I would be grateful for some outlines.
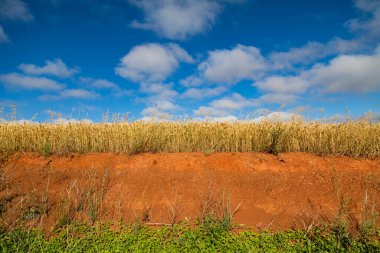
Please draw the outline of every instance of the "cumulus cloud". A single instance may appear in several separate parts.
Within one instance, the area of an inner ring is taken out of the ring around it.
[[[296,95],[289,93],[267,93],[265,94],[264,94],[255,100],[257,104],[281,104],[279,105],[291,104],[297,101],[299,97]]]
[[[257,77],[265,70],[267,66],[264,58],[261,54],[259,49],[255,47],[241,45],[237,45],[236,47],[230,50],[215,50],[208,53],[208,58],[198,66],[198,70],[203,78],[211,82],[233,84],[243,80],[250,80]]]
[[[354,2],[356,7],[360,9],[362,11],[367,14],[367,16],[357,19],[349,20],[348,25],[351,30],[356,31],[366,32],[366,35],[375,36],[380,36],[380,2],[377,0],[355,0]]]
[[[201,106],[198,109],[194,110],[193,111],[194,115],[204,117],[224,117],[228,115],[230,113],[224,110],[220,109],[219,109],[209,106]]]
[[[16,73],[12,73],[8,74],[1,74],[0,77],[0,81],[7,89],[14,90],[20,89],[35,90],[59,90],[63,88],[63,85],[51,79],[50,79],[43,77],[31,77]]]
[[[93,89],[102,90],[109,90],[117,97],[119,97],[132,94],[130,90],[123,89],[118,85],[108,80],[104,79],[97,79],[86,77],[80,77],[79,81],[84,84],[88,87]]]
[[[207,98],[210,97],[214,97],[220,95],[226,91],[227,91],[227,87],[223,86],[217,86],[213,88],[190,88],[185,91],[181,96],[181,98],[201,99]]]
[[[82,77],[80,78],[80,82],[87,84],[91,87],[97,89],[117,89],[120,87],[114,83],[109,81],[105,79],[98,79]]]
[[[144,99],[149,103],[152,101],[163,100],[167,100],[171,101],[178,96],[178,92],[176,92],[173,88],[173,84],[171,83],[167,84],[159,83],[142,83],[139,90],[140,92],[145,93],[149,95],[150,96]]]
[[[172,118],[172,113],[176,110],[180,108],[174,101],[177,96],[178,98],[178,94],[173,88],[173,83],[166,84],[162,83],[141,83],[139,91],[148,95],[146,98],[139,99],[146,104],[146,107],[141,113],[143,117],[142,120],[166,120]]]
[[[95,99],[99,97],[100,95],[97,93],[96,92],[83,89],[68,89],[60,91],[57,95],[46,94],[48,95],[43,95],[38,98],[41,100],[57,100],[73,98],[76,99]]]
[[[45,65],[40,67],[33,64],[26,64],[24,63],[18,66],[19,69],[25,73],[31,75],[50,75],[65,78],[72,76],[80,71],[79,67],[68,68],[64,62],[60,59],[59,58],[52,61],[47,60]]]
[[[194,75],[193,75],[181,80],[180,79],[180,84],[184,86],[185,87],[198,87],[204,84],[205,82],[205,81],[198,77]]]
[[[60,92],[60,96],[63,98],[71,98],[88,99],[93,99],[98,97],[99,95],[95,92],[82,89],[67,89],[69,90],[64,90]]]
[[[286,77],[282,76],[270,76],[260,81],[254,83],[253,85],[259,88],[260,90],[268,92],[281,93],[290,93],[295,94],[302,93],[306,91],[309,85],[309,83],[301,77],[296,77],[290,76]]]
[[[178,106],[173,103],[169,101],[157,101],[152,105],[150,106],[145,108],[141,113],[142,117],[143,116],[142,120],[165,120],[169,119],[173,116],[171,112],[178,108]]]
[[[373,55],[343,55],[335,58],[327,64],[316,64],[310,71],[305,74],[312,85],[319,85],[323,86],[323,91],[331,93],[338,92],[371,92],[380,90],[380,73],[379,69],[380,63],[380,50],[379,50]]]
[[[0,44],[2,43],[9,42],[9,39],[7,35],[4,31],[2,26],[0,24]]]
[[[302,118],[301,116],[293,113],[287,112],[272,112],[267,115],[257,117],[251,120],[253,122],[272,121],[277,122],[284,122],[297,120],[301,120]]]
[[[6,20],[17,20],[28,21],[33,20],[33,16],[29,11],[27,4],[20,0],[0,0],[0,18]]]
[[[164,80],[178,68],[180,62],[192,63],[194,60],[187,52],[176,44],[168,44],[164,45],[153,43],[145,44],[133,47],[128,54],[124,56],[119,64],[115,69],[116,73],[121,76],[136,82],[155,82]]]
[[[141,22],[135,20],[131,24],[132,27],[139,29],[150,30],[163,37],[176,40],[184,40],[191,36],[205,32],[212,27],[221,8],[220,4],[214,1],[204,0],[183,0],[179,1],[171,0],[130,0],[128,1],[144,11],[144,20]]]
[[[60,118],[56,118],[58,119],[54,119],[52,123],[56,124],[60,124],[64,125],[69,124],[77,124],[81,123],[90,124],[95,123],[90,119],[85,118],[83,119],[72,119]]]
[[[247,98],[237,93],[233,93],[233,94],[211,101],[208,106],[201,106],[197,109],[192,111],[195,116],[211,118],[217,118],[224,117],[232,119],[236,117],[235,113],[240,111],[241,112],[245,109],[252,110],[252,109],[264,104],[278,104],[293,103],[297,98],[297,96],[291,94],[271,93],[265,94],[257,98]],[[260,118],[261,120],[262,116],[267,116],[270,112],[263,113],[261,108]],[[255,114],[257,115],[257,110],[255,110]]]
[[[246,107],[250,107],[255,106],[255,102],[252,100],[246,98],[237,93],[233,93],[232,95],[219,99],[215,100],[210,103],[211,107],[220,109],[231,110],[239,110]]]
[[[254,99],[249,99],[244,97],[237,93],[234,93],[230,95],[210,102],[208,106],[201,106],[197,109],[193,111],[194,115],[199,117],[214,118],[218,120],[227,119],[237,119],[235,115],[232,114],[235,112],[247,108],[253,107],[257,105],[257,101]]]
[[[377,70],[380,65],[380,46],[373,54],[356,54],[340,55],[325,63],[317,63],[310,68],[302,71],[298,75],[290,76],[269,76],[264,79],[252,84],[260,89],[260,90],[277,94],[277,98],[288,98],[283,100],[288,101],[294,99],[295,95],[304,93],[312,89],[324,93],[348,93],[359,92],[364,93],[380,91],[380,72]]]
[[[317,60],[322,59],[328,56],[340,54],[345,53],[355,52],[362,47],[360,41],[356,40],[344,40],[340,38],[335,38],[324,44],[314,41],[308,42],[305,46],[290,48],[289,50],[281,52],[274,52],[269,55],[268,59],[271,64],[272,69],[292,69],[296,65],[303,65],[313,63]]]

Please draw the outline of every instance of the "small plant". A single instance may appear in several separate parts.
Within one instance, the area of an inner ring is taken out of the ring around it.
[[[375,202],[374,197],[371,203],[370,202],[368,197],[368,193],[366,190],[364,201],[364,207],[363,205],[361,220],[359,224],[358,229],[360,237],[360,239],[364,241],[368,241],[373,238],[376,234],[376,220],[378,216],[378,214],[375,209]]]
[[[68,226],[69,225],[73,222],[75,213],[72,209],[70,201],[70,199],[65,199],[64,201],[63,199],[59,205],[59,217],[57,222],[55,226],[56,229]]]
[[[144,208],[142,215],[141,221],[146,222],[150,221],[152,214],[151,215],[152,209],[152,207],[148,207]]]
[[[47,195],[44,193],[41,195],[33,191],[27,196],[26,201],[26,206],[24,209],[23,213],[22,218],[26,220],[32,220],[36,218],[40,217],[44,215],[47,215],[49,210],[50,210],[50,207]]]
[[[278,128],[277,128],[272,132],[271,133],[271,143],[268,150],[268,153],[275,155],[278,155],[280,153],[279,142],[280,137],[283,131],[282,129]]]
[[[87,214],[93,224],[97,220],[98,220],[100,213],[100,207],[102,199],[102,196],[91,191],[87,191],[86,195],[87,201]]]
[[[167,199],[165,195],[165,204],[169,214],[168,219],[169,217],[169,221],[172,226],[178,222],[182,210],[178,203],[177,198],[177,191],[174,198],[174,200],[171,204]]]
[[[199,219],[198,219],[200,223],[205,224],[217,222],[219,225],[228,230],[232,229],[232,224],[233,218],[240,209],[242,202],[237,205],[235,209],[231,209],[231,204],[230,195],[223,192],[216,196],[211,186],[202,200],[201,207],[201,213]]]
[[[349,225],[350,227],[349,216],[350,212],[349,207],[350,200],[346,197],[343,197],[343,198],[340,205],[339,211],[337,215],[330,226],[333,232],[337,239],[337,243],[340,245],[346,246],[346,245],[350,244],[350,239],[351,237],[349,233]]]
[[[43,147],[43,155],[46,157],[48,157],[52,155],[52,148],[50,142],[46,142]]]
[[[9,178],[0,168],[0,191],[6,190],[8,188],[9,184]]]
[[[7,204],[11,202],[12,198],[11,196],[7,196],[0,198],[0,218],[1,216],[6,210],[6,208]]]

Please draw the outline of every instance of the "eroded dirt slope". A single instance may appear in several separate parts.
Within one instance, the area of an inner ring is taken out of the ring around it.
[[[361,219],[366,198],[368,208],[380,201],[380,160],[356,159],[345,157],[321,157],[303,153],[288,153],[277,156],[260,153],[216,153],[208,155],[201,153],[179,153],[143,154],[131,156],[102,153],[98,154],[74,155],[63,157],[47,157],[30,153],[23,154],[14,154],[3,160],[0,171],[0,193],[3,224],[11,227],[22,221],[31,226],[41,226],[48,229],[61,225],[71,220],[104,221],[132,221],[139,220],[150,224],[159,223],[170,223],[186,219],[191,221],[211,213],[218,215],[235,213],[233,222],[260,229],[273,229],[306,228],[323,220],[333,219],[338,213],[341,207],[347,207],[347,212],[354,223]],[[374,205],[375,211],[380,211],[379,206]]]

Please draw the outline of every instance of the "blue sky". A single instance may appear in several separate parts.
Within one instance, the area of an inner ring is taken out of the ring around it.
[[[0,106],[3,119],[9,115],[12,105],[16,106],[19,119],[42,121],[59,117],[101,121],[103,113],[128,113],[129,120],[146,119],[176,119],[185,117],[195,119],[232,120],[249,118],[258,120],[276,110],[282,118],[289,118],[295,113],[302,113],[307,119],[341,120],[350,115],[357,118],[370,111],[380,119],[380,0],[309,0],[305,1],[255,0],[113,0],[106,1],[94,0],[0,0]]]

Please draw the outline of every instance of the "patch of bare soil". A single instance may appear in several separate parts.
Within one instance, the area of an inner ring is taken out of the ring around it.
[[[344,207],[352,222],[359,222],[365,210],[369,208],[380,211],[376,203],[380,203],[380,159],[356,159],[345,157],[323,157],[302,153],[288,153],[277,156],[260,153],[216,153],[208,155],[201,153],[175,153],[141,154],[132,156],[103,153],[75,155],[64,157],[46,157],[31,153],[18,153],[2,160],[0,171],[0,202],[1,220],[5,226],[12,227],[21,223],[50,230],[55,227],[64,225],[74,220],[93,222],[98,221],[138,221],[150,224],[169,224],[184,220],[191,221],[212,214],[218,216],[233,216],[233,222],[257,229],[283,230],[294,228],[306,229],[319,223],[334,219]]]

